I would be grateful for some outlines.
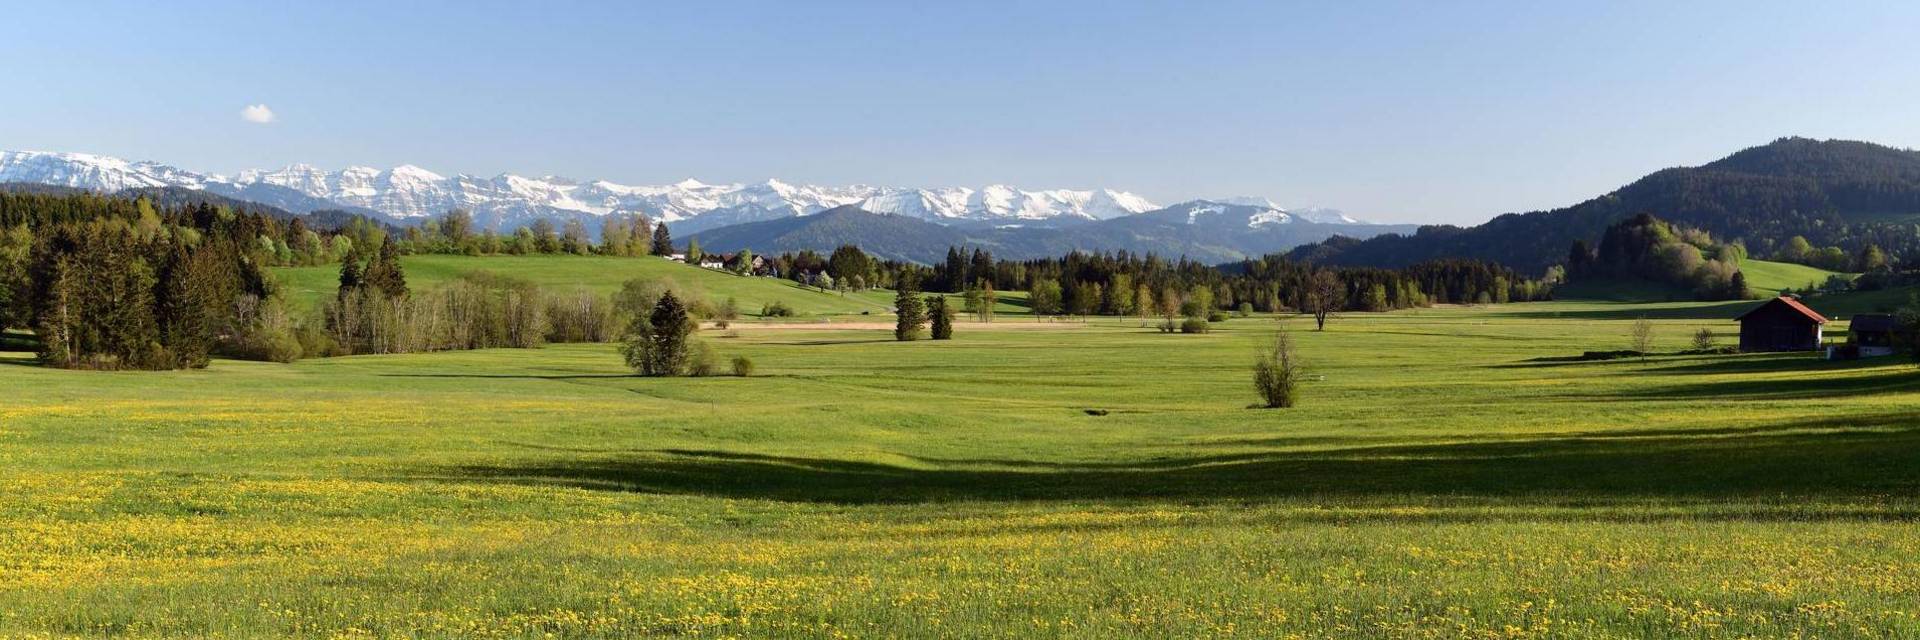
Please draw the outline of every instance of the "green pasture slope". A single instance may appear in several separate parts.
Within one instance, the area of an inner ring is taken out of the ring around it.
[[[1614,279],[1610,280],[1582,282],[1562,286],[1554,292],[1558,299],[1624,302],[1682,301],[1693,299],[1694,295],[1689,288],[1677,285],[1642,280]],[[1858,274],[1842,274],[1804,265],[1750,259],[1743,262],[1741,270],[1746,277],[1751,294],[1757,298],[1771,298],[1787,288],[1798,289],[1824,284],[1833,274],[1853,277]]]
[[[1841,275],[1851,278],[1859,274],[1844,274],[1804,265],[1789,263],[1758,260],[1746,260],[1741,266],[1741,271],[1745,275],[1750,289],[1758,296],[1769,297],[1784,289],[1802,289],[1823,284],[1833,275]]]
[[[617,291],[625,281],[635,278],[667,278],[719,302],[733,296],[744,313],[756,313],[767,302],[783,301],[806,315],[836,315],[889,312],[891,300],[867,293],[843,295],[801,287],[789,280],[741,276],[651,257],[572,256],[558,255],[526,256],[492,256],[417,255],[403,257],[402,264],[411,287],[428,287],[456,279],[469,272],[485,271],[533,282],[553,293],[584,289],[603,295]],[[289,298],[298,308],[312,308],[337,290],[339,265],[273,269]]]
[[[1699,326],[1732,332],[1716,306],[1555,302],[1338,316],[1322,334],[1303,319],[1234,319],[1208,335],[1165,335],[1110,319],[1065,329],[966,330],[949,342],[893,343],[885,331],[744,329],[707,338],[722,355],[751,355],[762,374],[751,378],[650,379],[628,376],[610,345],[325,359],[283,364],[218,361],[205,371],[103,373],[39,369],[17,352],[0,359],[0,637],[735,637],[1892,638],[1920,636],[1920,370],[1901,360],[1826,363],[1801,354],[1662,357],[1573,363],[1564,356],[1626,347],[1632,318],[1654,312],[1660,350],[1678,350]],[[1296,410],[1254,410],[1247,363],[1279,326],[1290,328],[1313,375]]]

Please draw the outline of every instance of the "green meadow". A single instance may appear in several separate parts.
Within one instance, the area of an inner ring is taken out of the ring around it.
[[[531,282],[554,294],[583,289],[602,296],[616,292],[627,279],[666,279],[717,302],[733,297],[743,313],[757,313],[767,302],[782,301],[805,315],[855,315],[863,313],[891,313],[891,293],[869,291],[844,294],[803,287],[789,280],[745,276],[700,268],[655,257],[539,255],[535,256],[469,256],[426,254],[406,256],[402,261],[410,287],[428,288],[451,281],[471,272],[485,272]],[[333,296],[338,286],[339,265],[273,269],[287,297],[297,309],[306,310]]]
[[[885,331],[740,329],[702,334],[721,354],[753,357],[756,377],[654,379],[629,376],[611,345],[316,359],[287,364],[223,361],[199,371],[95,372],[40,369],[22,352],[0,358],[0,637],[725,637],[1895,638],[1920,636],[1920,368],[1900,359],[1829,363],[1804,354],[1682,355],[1582,363],[1568,356],[1627,347],[1633,318],[1654,317],[1660,351],[1681,351],[1697,328],[1736,331],[1721,305],[1553,302],[1338,316],[1320,333],[1305,318],[1236,318],[1203,335],[1164,335],[1111,317],[1052,328],[964,327],[954,341],[897,343]],[[1285,327],[1312,373],[1296,409],[1257,410],[1247,368],[1256,349]],[[712,293],[790,296],[778,282],[701,280]],[[433,279],[432,261],[414,258],[408,275]],[[516,274],[575,268],[561,259]]]

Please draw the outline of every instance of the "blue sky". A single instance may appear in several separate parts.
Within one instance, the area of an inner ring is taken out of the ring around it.
[[[1663,167],[1701,163],[1785,135],[1862,139],[1909,148],[1920,140],[1920,4],[1609,3],[934,2],[465,3],[36,3],[4,9],[0,45],[7,88],[0,100],[0,147],[101,153],[217,172],[304,162],[323,166],[416,164],[444,173],[559,175],[634,183],[760,180],[929,186],[1008,183],[1030,188],[1111,186],[1169,203],[1193,197],[1258,194],[1288,205],[1329,205],[1378,220],[1473,223],[1500,213],[1573,204]],[[240,116],[248,105],[267,105],[275,119],[262,125]]]

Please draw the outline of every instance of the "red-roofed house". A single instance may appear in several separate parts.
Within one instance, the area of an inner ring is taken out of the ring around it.
[[[1822,329],[1827,320],[1794,298],[1783,296],[1766,302],[1738,317],[1741,324],[1740,347],[1741,351],[1801,351],[1818,349],[1822,341]]]

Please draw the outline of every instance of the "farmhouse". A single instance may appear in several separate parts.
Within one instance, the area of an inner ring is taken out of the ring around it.
[[[1782,351],[1801,351],[1818,349],[1822,341],[1822,329],[1827,320],[1792,297],[1781,296],[1760,305],[1737,318],[1741,325],[1740,349],[1747,352]]]
[[[1893,345],[1894,317],[1888,314],[1858,314],[1852,317],[1849,326],[1849,344],[1856,349],[1858,357],[1871,357],[1892,355],[1894,351]]]

